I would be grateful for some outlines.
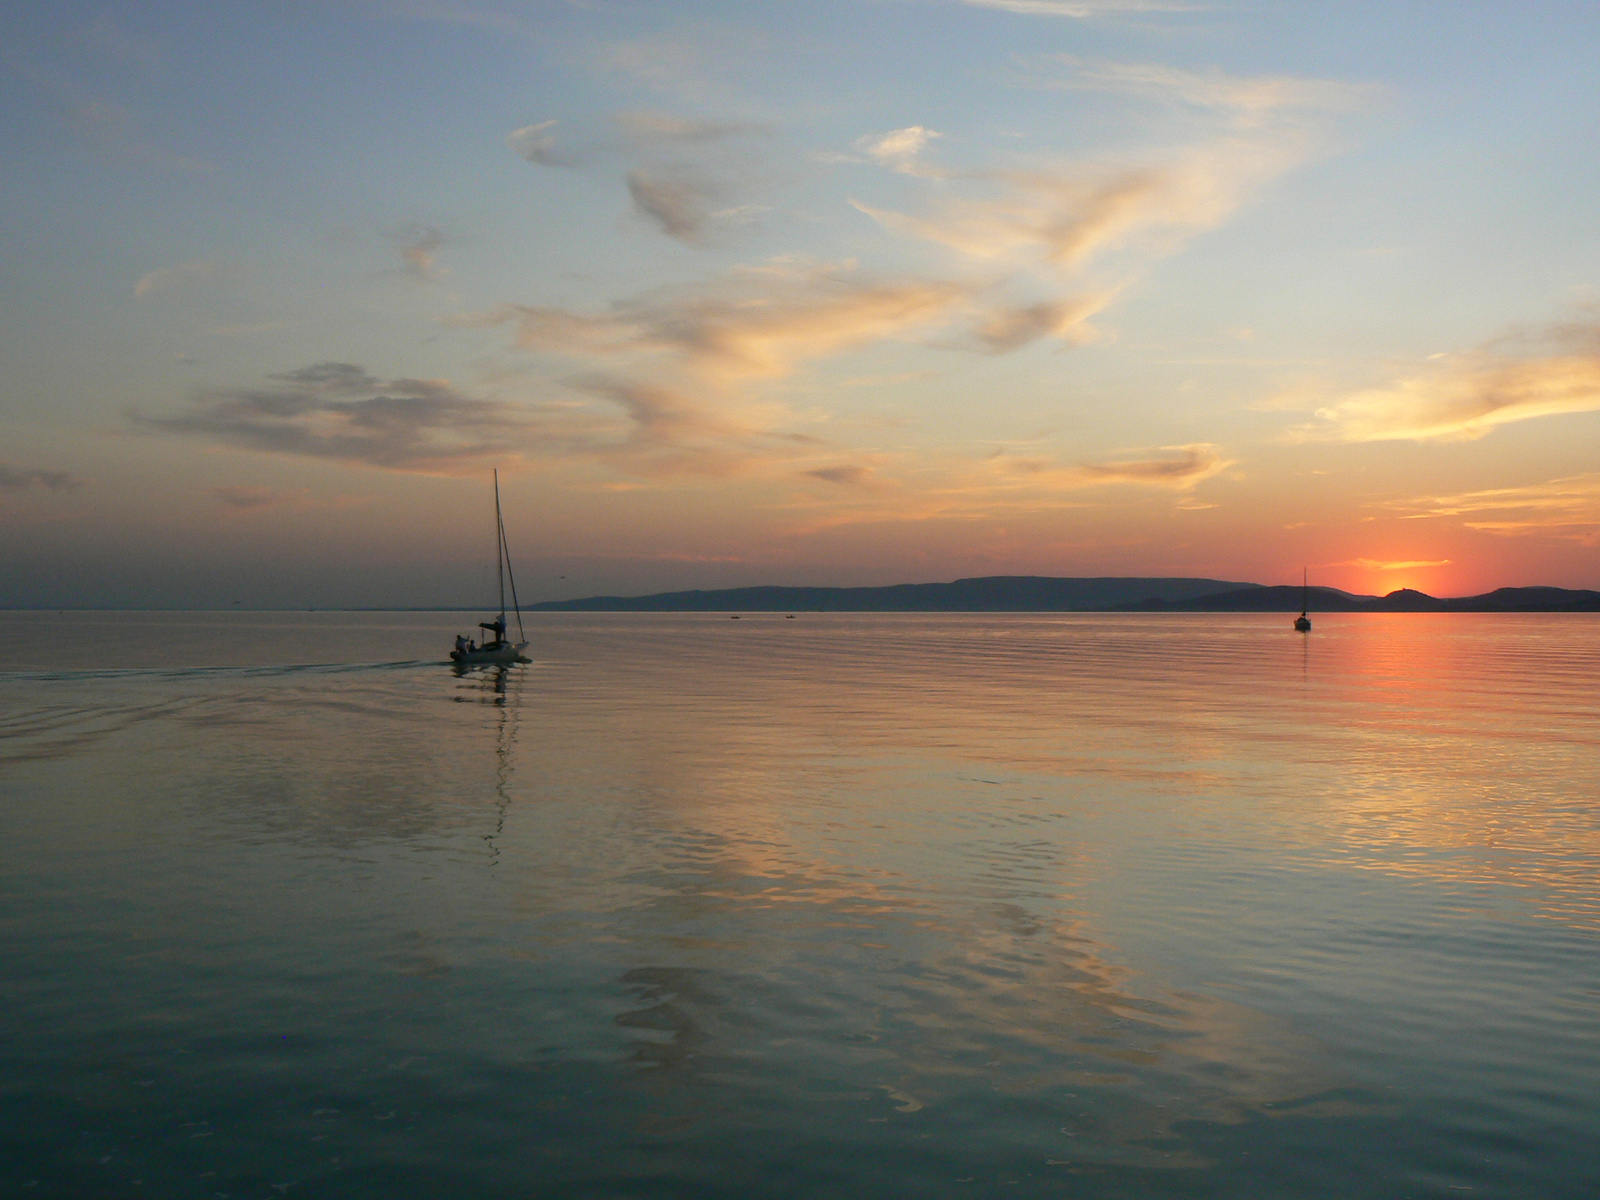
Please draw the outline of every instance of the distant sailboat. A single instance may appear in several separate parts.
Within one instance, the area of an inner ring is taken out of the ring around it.
[[[1308,616],[1308,570],[1303,567],[1302,606],[1302,613],[1294,620],[1294,630],[1301,632],[1309,632],[1312,626]]]
[[[494,485],[497,540],[497,578],[499,590],[499,614],[494,622],[479,622],[479,627],[492,635],[481,647],[458,635],[456,648],[449,654],[452,661],[461,666],[515,663],[521,659],[521,652],[528,644],[524,633],[514,584],[501,509],[497,470],[494,471]],[[512,643],[506,639],[506,586],[509,578],[511,589],[512,607],[517,619],[519,641]]]

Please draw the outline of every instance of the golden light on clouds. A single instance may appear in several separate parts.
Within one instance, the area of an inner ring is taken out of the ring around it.
[[[1085,484],[1104,483],[1131,483],[1187,490],[1233,465],[1232,461],[1224,458],[1215,446],[1203,442],[1189,445],[1162,447],[1159,457],[1082,464],[1078,469]]]
[[[1388,386],[1354,392],[1315,413],[1325,425],[1304,430],[1305,435],[1354,442],[1393,440],[1470,440],[1483,437],[1498,426],[1542,417],[1600,411],[1600,357],[1587,354],[1506,361],[1478,355],[1447,361],[1431,371],[1399,380]]]
[[[1410,518],[1437,518],[1457,521],[1467,529],[1503,536],[1526,536],[1571,540],[1587,546],[1600,545],[1600,473],[1589,473],[1529,485],[1490,489],[1449,495],[1416,497],[1389,505],[1395,510]]]
[[[731,272],[705,286],[619,302],[608,312],[582,314],[546,306],[513,304],[496,311],[456,319],[456,324],[514,324],[517,343],[523,349],[573,356],[610,357],[632,353],[661,354],[700,377],[725,382],[782,377],[802,363],[869,343],[902,336],[945,319],[973,291],[967,284],[936,280],[892,280],[875,278],[849,264],[811,263],[780,260]]]
[[[1397,560],[1387,561],[1368,558],[1358,558],[1327,564],[1329,567],[1352,566],[1367,570],[1388,571],[1443,567],[1451,564],[1450,559],[1432,560]]]

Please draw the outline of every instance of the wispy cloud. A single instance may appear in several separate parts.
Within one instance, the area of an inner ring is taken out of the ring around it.
[[[1066,73],[1033,72],[1026,81],[1033,86],[1059,90],[1098,90],[1140,96],[1228,114],[1247,128],[1292,114],[1324,115],[1351,111],[1372,104],[1383,92],[1372,84],[1288,76],[1235,76],[1216,69],[1195,72],[1157,63],[1134,63],[1085,60],[1069,55],[1055,55],[1044,61]]]
[[[803,536],[845,526],[988,520],[1080,510],[1150,504],[1151,494],[1169,493],[1172,509],[1184,511],[1216,507],[1193,497],[1193,487],[1232,465],[1213,444],[1161,448],[1153,457],[1076,464],[996,453],[977,462],[945,456],[860,467],[810,469],[805,476],[842,486],[797,503],[800,514],[791,532]]]
[[[1087,323],[1088,319],[1105,307],[1112,297],[1111,292],[1011,307],[997,306],[983,313],[976,322],[973,332],[976,341],[989,353],[1005,353],[1046,337],[1051,337],[1070,344],[1082,344],[1094,340],[1095,332]]]
[[[83,486],[83,482],[65,471],[15,466],[0,460],[0,492],[17,492],[37,488],[53,491],[73,490]]]
[[[678,241],[698,246],[717,234],[746,223],[766,209],[749,201],[761,189],[762,167],[753,147],[774,131],[763,123],[692,118],[651,110],[617,113],[613,131],[577,148],[558,146],[553,119],[514,130],[506,139],[512,151],[540,166],[577,167],[621,159],[624,182],[635,212]]]
[[[563,166],[572,165],[572,160],[559,152],[554,131],[558,124],[555,118],[518,128],[506,136],[507,145],[520,156],[535,164],[550,166]]]
[[[1457,520],[1468,529],[1504,536],[1533,536],[1575,541],[1588,546],[1600,546],[1600,473],[1587,473],[1534,484],[1433,496],[1420,496],[1390,503],[1384,506],[1413,518],[1444,518]]]
[[[856,487],[871,487],[874,481],[872,469],[867,466],[856,464],[814,468],[804,472],[806,476],[837,485]]]
[[[957,170],[936,166],[923,155],[934,133],[919,125],[858,141],[857,147],[880,165],[936,183],[924,211],[896,211],[855,199],[852,205],[890,231],[939,244],[970,258],[1071,271],[1110,250],[1133,247],[1155,254],[1170,252],[1191,235],[1216,227],[1268,182],[1317,153],[1324,143],[1319,122],[1358,103],[1370,90],[1358,85],[1284,77],[1259,78],[1183,71],[1155,64],[1084,63],[1057,55],[1023,81],[1029,86],[1070,90],[1109,90],[1178,100],[1208,113],[1209,131],[1188,145],[1106,162],[1040,162],[1025,167]]]
[[[448,273],[448,269],[440,266],[437,253],[447,240],[441,230],[430,225],[425,225],[399,230],[390,235],[395,242],[403,273],[423,282],[437,282]]]
[[[900,520],[1037,512],[1088,504],[1159,504],[1186,509],[1208,507],[1193,491],[1234,464],[1217,445],[1197,441],[1073,463],[1070,454],[1030,459],[1007,454],[977,466],[959,454],[824,446],[787,432],[784,414],[756,401],[794,388],[773,386],[816,363],[860,350],[911,342],[952,351],[1002,354],[1040,343],[1074,346],[1097,336],[1091,322],[1150,261],[1222,222],[1277,176],[1321,149],[1315,119],[1348,104],[1337,85],[1055,59],[1046,86],[1151,97],[1200,112],[1201,133],[1174,147],[1091,162],[1009,154],[979,169],[947,165],[972,148],[925,122],[857,137],[846,161],[871,166],[871,185],[919,197],[890,210],[876,193],[851,202],[886,230],[955,252],[925,255],[941,266],[891,272],[788,256],[723,272],[704,281],[585,308],[518,302],[453,319],[458,325],[503,326],[520,350],[602,366],[607,375],[570,384],[620,415],[619,435],[594,455],[635,474],[779,470],[813,508]],[[640,109],[619,114],[576,155],[560,153],[551,121],[514,132],[512,147],[536,164],[612,163],[635,213],[685,245],[707,245],[741,210],[749,186],[781,148],[761,123],[704,115],[702,103],[694,116]],[[636,45],[608,50],[608,65],[662,90],[675,90],[702,60],[694,46],[648,43],[654,58]],[[1187,10],[1187,5],[1040,2],[1014,11],[1076,16]]]
[[[1296,432],[1299,438],[1366,442],[1392,440],[1470,440],[1481,438],[1498,426],[1541,417],[1600,411],[1600,354],[1567,354],[1513,360],[1482,352],[1441,361],[1433,368],[1382,387],[1362,390],[1348,395],[1315,412],[1322,424],[1303,427]]]
[[[654,169],[636,168],[628,172],[626,179],[628,191],[636,211],[656,222],[664,233],[680,241],[693,242],[700,240],[716,209],[721,195],[717,182],[702,172],[688,167],[679,166]]]
[[[1347,566],[1370,570],[1386,571],[1434,568],[1450,565],[1452,560],[1378,560],[1363,557],[1324,565],[1334,567]]]
[[[180,292],[199,282],[212,278],[217,272],[217,264],[206,260],[196,260],[155,269],[141,276],[134,286],[133,293],[136,298],[143,299],[158,294]]]
[[[340,461],[397,470],[440,472],[476,467],[494,456],[512,456],[540,431],[536,415],[514,405],[464,397],[445,381],[415,379],[379,380],[352,363],[323,363],[273,377],[269,387],[208,393],[198,396],[187,411],[172,416],[129,415],[136,427],[155,433],[181,435],[250,450]]]
[[[626,474],[651,478],[682,476],[718,477],[793,464],[825,453],[836,462],[840,453],[803,434],[784,430],[773,413],[752,409],[742,414],[674,388],[594,375],[572,382],[575,389],[602,404],[572,403],[523,404],[468,396],[444,380],[379,379],[353,363],[321,363],[270,378],[267,387],[199,393],[184,411],[167,415],[128,414],[133,426],[148,433],[186,437],[243,450],[325,460],[403,472],[453,474],[477,471],[490,462],[568,461],[602,464]],[[212,492],[221,504],[240,510],[276,503],[276,494],[253,488],[223,488]]]
[[[917,125],[878,135],[867,135],[857,140],[854,147],[878,163],[905,174],[919,174],[926,173],[921,161],[922,152],[932,140],[943,137],[942,133]]]
[[[888,210],[852,200],[853,206],[889,230],[940,244],[971,258],[1048,265],[1057,269],[1073,269],[1105,251],[1139,242],[1148,252],[1167,252],[1191,235],[1220,225],[1259,186],[1305,156],[1300,148],[1276,143],[1229,139],[1178,153],[1162,164],[1125,167],[1071,165],[1051,170],[985,171],[946,175],[947,186],[960,185],[990,197],[949,195],[938,199],[931,213],[920,216]]]
[[[775,429],[769,422],[743,417],[678,389],[626,379],[593,377],[576,382],[581,389],[609,400],[621,408],[630,422],[626,436],[612,444],[592,448],[594,456],[631,474],[661,477],[683,476],[722,477],[746,473],[779,461],[790,461],[809,452],[816,439]]]
[[[1126,483],[1186,490],[1232,466],[1233,462],[1223,457],[1216,446],[1208,443],[1197,443],[1188,445],[1160,447],[1160,457],[1124,459],[1082,464],[1078,468],[1086,483]]]
[[[904,336],[945,319],[971,294],[968,286],[946,281],[879,279],[845,265],[781,262],[735,271],[699,290],[654,295],[615,304],[610,312],[587,315],[544,306],[514,305],[467,320],[481,324],[514,323],[521,347],[555,353],[606,356],[637,352],[669,354],[697,376],[725,381],[779,377],[791,373],[798,364],[875,341]]]
[[[222,486],[211,489],[210,495],[226,508],[242,511],[248,511],[272,506],[281,503],[283,499],[282,494],[266,487],[250,486]]]
[[[361,504],[361,498],[344,494],[322,495],[305,488],[286,491],[262,486],[246,485],[212,487],[208,493],[228,518],[241,517],[270,510],[302,512],[316,510],[342,510]]]
[[[764,209],[749,202],[761,189],[763,170],[756,147],[773,133],[770,127],[760,123],[692,118],[656,111],[635,111],[618,114],[614,121],[625,137],[619,152],[634,165],[626,173],[626,183],[635,211],[657,225],[667,235],[687,244],[699,244],[716,234],[745,223]]]

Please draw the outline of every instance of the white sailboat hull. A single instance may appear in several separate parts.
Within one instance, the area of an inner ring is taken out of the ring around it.
[[[523,661],[522,652],[529,643],[525,641],[515,644],[505,643],[493,648],[482,648],[471,650],[455,650],[450,653],[451,660],[458,665],[466,666],[477,665],[502,665]]]

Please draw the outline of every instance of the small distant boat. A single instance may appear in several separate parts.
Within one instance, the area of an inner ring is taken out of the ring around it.
[[[1308,615],[1308,570],[1303,567],[1302,606],[1302,613],[1294,620],[1294,630],[1301,632],[1310,632],[1312,625]]]
[[[497,535],[497,576],[499,591],[499,615],[493,622],[480,622],[478,626],[490,635],[480,647],[473,641],[458,635],[456,648],[450,653],[451,661],[461,666],[510,664],[522,660],[521,652],[528,644],[523,629],[503,522],[498,484],[498,473],[494,471],[495,514]],[[507,623],[506,589],[509,578],[513,610],[517,620],[519,641],[514,643],[506,639]]]

